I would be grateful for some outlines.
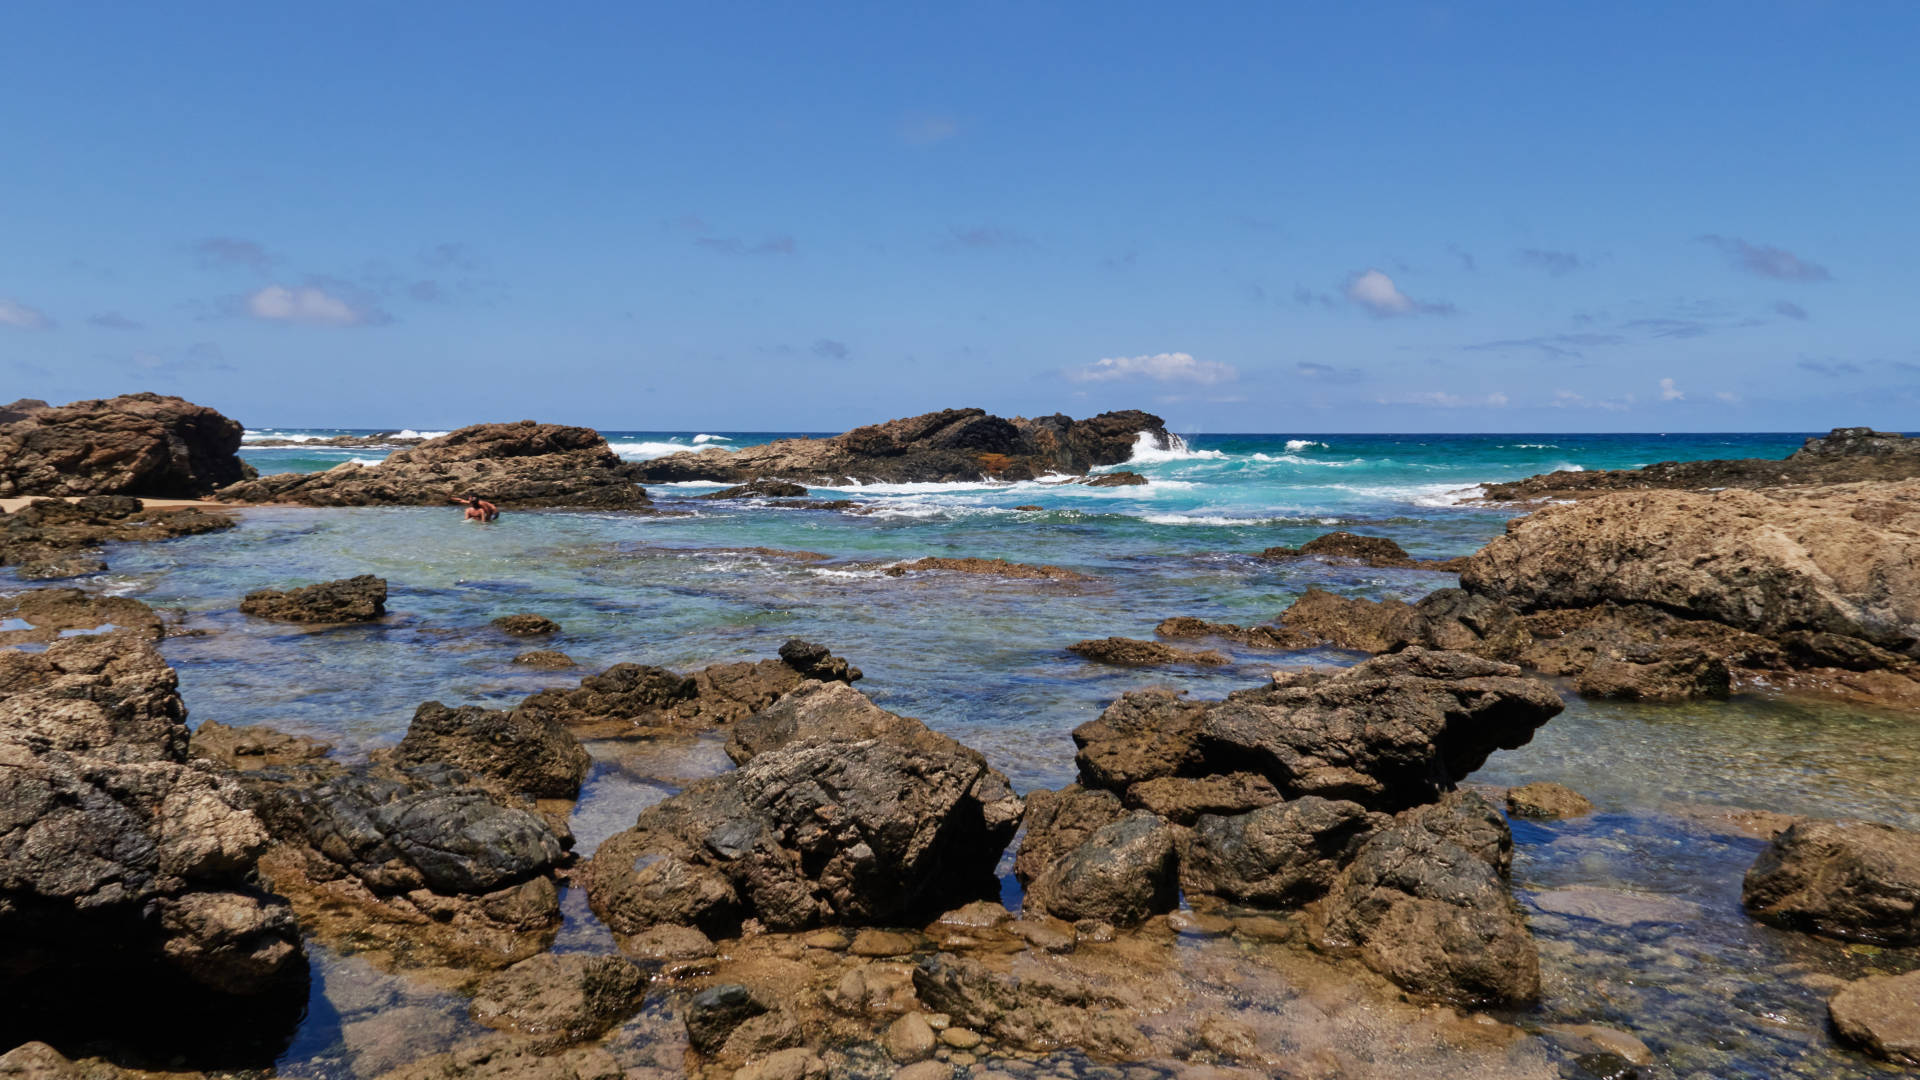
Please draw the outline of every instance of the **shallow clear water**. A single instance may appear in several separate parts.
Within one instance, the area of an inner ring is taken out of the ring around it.
[[[573,685],[581,672],[530,672],[509,662],[530,647],[560,648],[590,670],[629,660],[678,668],[769,656],[790,636],[825,642],[867,672],[861,687],[890,710],[916,716],[984,752],[1023,789],[1063,784],[1073,776],[1071,731],[1126,689],[1166,682],[1208,697],[1260,682],[1276,663],[1349,663],[1353,654],[1235,652],[1233,669],[1133,671],[1088,664],[1063,649],[1083,637],[1149,637],[1159,619],[1186,614],[1244,623],[1271,620],[1308,586],[1411,599],[1454,582],[1449,575],[1255,559],[1249,553],[1343,528],[1392,537],[1419,556],[1465,555],[1501,531],[1510,511],[1458,505],[1463,489],[1559,467],[1613,468],[1672,458],[1784,456],[1802,436],[1288,436],[1211,436],[1129,465],[1153,479],[1144,489],[982,484],[848,488],[879,512],[854,514],[681,501],[710,485],[653,488],[664,516],[564,511],[509,513],[489,527],[462,522],[456,509],[249,509],[236,531],[110,551],[106,585],[185,612],[208,635],[166,641],[195,722],[262,723],[331,740],[350,754],[399,738],[419,702],[507,704],[545,685]],[[1627,926],[1536,910],[1550,996],[1529,1021],[1595,1021],[1634,1030],[1668,1058],[1675,1076],[1872,1075],[1873,1067],[1826,1044],[1819,975],[1913,966],[1909,954],[1860,952],[1752,925],[1738,910],[1739,879],[1760,843],[1702,822],[1701,804],[1920,824],[1920,723],[1855,708],[1749,697],[1674,707],[1571,702],[1525,749],[1499,754],[1476,779],[1499,784],[1555,779],[1590,795],[1602,813],[1582,822],[1517,828],[1516,882],[1526,897],[1584,885],[1683,901],[1683,921]],[[574,825],[586,850],[690,778],[726,767],[710,740],[645,748],[602,746]],[[388,578],[392,617],[378,625],[312,631],[246,619],[235,611],[242,593],[361,573]],[[1055,583],[931,573],[888,578],[877,565],[927,555],[983,556],[1062,565],[1094,576],[1090,583]],[[294,1071],[335,1072],[352,1056],[322,1007],[283,1064]],[[261,469],[320,468],[380,451],[246,450]],[[492,617],[525,611],[557,619],[564,632],[535,646],[490,629]],[[614,443],[635,457],[693,445],[694,433],[611,433]],[[572,896],[561,947],[604,948],[604,933]],[[745,546],[820,552],[825,563],[722,550]],[[765,437],[724,432],[739,446]]]

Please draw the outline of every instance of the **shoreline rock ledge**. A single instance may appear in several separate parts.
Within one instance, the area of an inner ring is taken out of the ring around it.
[[[631,466],[636,479],[650,483],[706,481],[740,484],[762,479],[780,479],[806,484],[936,482],[973,481],[985,477],[1008,481],[1032,480],[1047,474],[1083,475],[1095,467],[1121,464],[1129,459],[1144,436],[1157,449],[1171,449],[1176,440],[1160,417],[1138,410],[1110,412],[1078,421],[1062,414],[1009,420],[975,408],[959,408],[869,425],[824,439],[792,438],[735,450],[715,448],[673,454]]]

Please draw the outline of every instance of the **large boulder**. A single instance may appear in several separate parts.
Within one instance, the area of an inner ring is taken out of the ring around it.
[[[42,652],[0,651],[0,955],[0,998],[38,1008],[62,1001],[79,1008],[86,995],[212,993],[241,996],[289,993],[303,1001],[305,965],[297,927],[286,901],[259,888],[253,871],[270,838],[237,784],[188,760],[188,734],[175,676],[143,634],[123,631],[57,640]]]
[[[1371,836],[1389,824],[1389,818],[1350,802],[1308,796],[1239,814],[1201,816],[1194,825],[1181,862],[1181,885],[1188,894],[1207,894],[1258,907],[1283,908],[1299,906],[1326,894],[1340,871]]]
[[[698,732],[739,721],[768,707],[783,695],[810,680],[847,683],[861,679],[861,671],[823,646],[793,638],[781,646],[779,659],[716,664],[685,676],[654,666],[623,663],[586,678],[574,689],[549,688],[528,697],[522,707],[537,709],[584,737],[636,736],[664,732]]]
[[[190,508],[146,509],[140,500],[125,495],[87,496],[72,502],[59,499],[37,499],[12,514],[0,511],[0,566],[14,566],[19,577],[29,580],[46,580],[104,572],[106,566],[99,549],[104,543],[161,540],[229,529],[236,523],[229,514]]]
[[[243,614],[286,622],[329,624],[372,621],[384,615],[388,589],[386,579],[364,574],[352,578],[323,582],[290,590],[262,589],[248,593],[241,601],[240,609]]]
[[[883,712],[845,684],[811,682],[798,689],[808,707],[787,709],[773,734],[754,738],[741,768],[700,782],[642,812],[635,826],[603,843],[586,871],[588,898],[595,912],[618,932],[632,934],[661,923],[691,924],[711,934],[730,936],[748,916],[773,929],[800,929],[824,923],[900,923],[951,907],[959,899],[995,894],[994,868],[1020,822],[1021,806],[1006,780],[980,754],[917,723]]]
[[[599,434],[589,428],[522,422],[472,425],[395,453],[374,466],[347,462],[321,473],[273,475],[225,487],[217,493],[223,501],[276,502],[326,506],[398,505],[448,506],[452,498],[475,495],[506,508],[556,507],[639,508],[649,501],[624,464]]]
[[[403,739],[393,750],[390,759],[404,767],[442,763],[500,783],[506,790],[537,798],[574,799],[589,769],[591,757],[568,729],[537,709],[491,710],[475,706],[451,708],[436,701],[420,705]]]
[[[1025,908],[1069,921],[1092,919],[1120,926],[1136,924],[1151,916],[1171,911],[1179,901],[1179,885],[1176,830],[1163,819],[1147,811],[1134,811],[1091,832],[1082,843],[1048,865],[1027,885]]]
[[[1355,951],[1367,965],[1415,993],[1468,1004],[1523,1005],[1539,997],[1539,959],[1523,915],[1504,879],[1512,846],[1503,818],[1478,794],[1458,793],[1437,804],[1403,813],[1395,824],[1369,838],[1336,879],[1317,913],[1317,940],[1323,948]]]
[[[1143,436],[1155,448],[1166,449],[1175,444],[1160,418],[1140,411],[1111,412],[1080,421],[1061,415],[1007,420],[974,408],[951,409],[859,428],[827,439],[784,439],[736,450],[714,448],[665,456],[633,466],[635,476],[645,482],[711,481],[738,484],[761,479],[778,479],[825,486],[857,482],[944,482],[977,480],[984,476],[1007,480],[1029,480],[1045,474],[1083,474],[1095,467],[1126,462]]]
[[[170,396],[139,392],[106,399],[76,401],[63,406],[27,410],[26,415],[0,427],[0,497],[33,496],[131,495],[171,498],[196,498],[243,479],[249,473],[237,455],[243,432],[242,425],[212,409]]]
[[[1753,917],[1770,923],[1831,936],[1882,944],[1920,944],[1920,833],[1871,822],[1800,820],[1775,835],[1744,877],[1742,903]]]
[[[1523,676],[1517,667],[1462,653],[1409,648],[1341,671],[1282,673],[1271,687],[1237,692],[1216,703],[1187,702],[1166,691],[1132,692],[1075,733],[1082,783],[1123,792],[1144,780],[1251,772],[1266,778],[1284,799],[1311,795],[1357,802],[1371,809],[1395,810],[1431,801],[1479,768],[1494,750],[1524,746],[1537,728],[1564,708],[1558,694],[1544,683]]]

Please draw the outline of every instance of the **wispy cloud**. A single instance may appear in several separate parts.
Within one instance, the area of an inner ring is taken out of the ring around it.
[[[961,125],[954,116],[937,114],[913,114],[904,119],[899,130],[900,139],[910,145],[932,145],[954,138],[961,133]]]
[[[792,236],[784,233],[769,234],[759,241],[751,241],[736,235],[723,234],[698,215],[687,214],[669,223],[672,228],[692,235],[694,244],[705,249],[731,255],[794,255],[797,251],[797,244]]]
[[[1591,408],[1609,411],[1624,411],[1631,407],[1637,400],[1634,394],[1627,394],[1617,398],[1590,398],[1577,392],[1565,389],[1556,390],[1550,405],[1557,408]]]
[[[1537,336],[1525,338],[1502,339],[1461,346],[1467,351],[1535,350],[1551,357],[1566,359],[1583,359],[1587,349],[1625,344],[1629,339],[1617,334],[1590,332],[1579,332]]]
[[[1477,272],[1477,262],[1473,254],[1450,242],[1445,250],[1456,259],[1467,272]]]
[[[850,353],[849,347],[843,342],[828,338],[819,338],[813,344],[810,349],[814,355],[825,358],[840,360],[846,359]]]
[[[1708,234],[1698,237],[1699,241],[1719,249],[1728,255],[1737,267],[1758,276],[1789,281],[1822,281],[1831,279],[1829,271],[1821,265],[1808,261],[1789,251],[1773,246],[1752,244],[1741,238]]]
[[[1368,269],[1351,276],[1345,287],[1345,295],[1349,301],[1362,307],[1378,318],[1425,314],[1452,314],[1455,310],[1452,304],[1422,302],[1414,300],[1401,291],[1391,277],[1378,269]]]
[[[1575,253],[1562,251],[1533,248],[1527,248],[1517,252],[1516,257],[1522,264],[1541,269],[1554,276],[1562,276],[1590,265]]]
[[[143,324],[116,312],[105,312],[91,316],[86,319],[87,324],[96,328],[114,330],[137,330],[143,328]]]
[[[1810,359],[1803,359],[1795,365],[1800,369],[1812,373],[1830,377],[1837,377],[1863,374],[1864,370],[1860,365],[1847,361],[1821,361]]]
[[[229,236],[218,236],[204,239],[194,246],[195,259],[203,269],[217,270],[239,268],[262,274],[268,273],[278,259],[257,242]]]
[[[38,309],[10,299],[0,299],[0,325],[26,330],[46,330],[55,327],[54,321],[43,312]]]
[[[1505,407],[1510,402],[1506,394],[1497,392],[1481,396],[1463,395],[1442,391],[1423,391],[1376,398],[1376,403],[1382,405],[1408,405],[1433,408]]]
[[[1786,300],[1779,300],[1772,306],[1772,310],[1781,315],[1794,320],[1805,321],[1809,319],[1809,313],[1802,306]]]
[[[1672,401],[1683,400],[1686,396],[1684,392],[1677,388],[1675,380],[1670,377],[1659,379],[1660,401]]]
[[[1300,377],[1327,383],[1350,383],[1362,381],[1366,377],[1364,372],[1357,368],[1340,368],[1317,362],[1303,362],[1295,364],[1295,371]]]
[[[244,306],[247,313],[260,320],[307,325],[345,327],[375,324],[388,321],[386,314],[366,301],[349,298],[337,283],[330,286],[317,281],[302,285],[268,285],[246,297]]]
[[[1080,382],[1102,382],[1120,380],[1149,380],[1163,382],[1191,382],[1203,385],[1210,385],[1234,380],[1238,375],[1237,369],[1225,363],[1199,360],[1187,353],[1175,352],[1129,357],[1104,358],[1066,373],[1069,379]]]

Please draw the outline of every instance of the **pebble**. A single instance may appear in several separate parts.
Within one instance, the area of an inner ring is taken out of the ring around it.
[[[859,932],[854,938],[850,947],[851,952],[856,955],[875,958],[897,956],[911,953],[916,945],[914,939],[906,934],[890,931],[867,929]]]
[[[849,939],[838,930],[827,929],[815,931],[806,935],[801,941],[807,948],[837,951],[846,950],[849,946]]]
[[[970,1050],[979,1045],[983,1040],[981,1035],[969,1028],[951,1026],[940,1032],[940,1041],[951,1047],[961,1050]]]
[[[934,1061],[924,1061],[897,1069],[893,1074],[892,1080],[951,1080],[953,1073],[952,1067],[944,1062]]]
[[[915,1012],[900,1017],[887,1028],[883,1037],[883,1046],[894,1061],[905,1064],[921,1061],[933,1055],[936,1045],[934,1032],[922,1014]]]

